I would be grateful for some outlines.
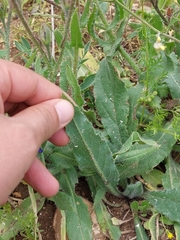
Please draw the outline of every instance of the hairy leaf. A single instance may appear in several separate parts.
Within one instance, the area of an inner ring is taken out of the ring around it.
[[[139,98],[141,94],[143,87],[142,85],[138,84],[137,85],[130,88],[127,93],[128,93],[129,101],[128,99],[129,105],[129,112],[127,125],[128,133],[130,134],[137,129],[138,119],[137,121],[136,114],[137,116],[136,110],[138,102],[137,101]]]
[[[180,239],[180,224],[178,223],[174,223],[174,227],[176,238],[178,240]]]
[[[95,78],[95,84],[94,89],[97,109],[104,127],[109,135],[112,145],[113,151],[118,151],[122,146],[128,137],[127,128],[126,123],[127,125],[127,120],[129,109],[127,102],[127,92],[125,88],[124,83],[119,80],[116,75],[114,69],[110,63],[105,59],[100,63],[100,68]]]
[[[80,196],[79,198],[75,193],[75,185],[78,181],[77,174],[76,170],[72,167],[72,168],[62,172],[58,177],[58,179],[61,185],[61,189],[65,192],[59,192],[53,199],[58,207],[61,209],[65,210],[66,216],[67,228],[68,236],[69,240],[88,240],[92,239],[91,233],[92,231],[92,224],[90,218],[90,216],[88,212],[87,207],[82,200]]]
[[[144,190],[143,189],[142,183],[138,181],[134,184],[131,184],[127,185],[127,186],[124,192],[123,191],[123,195],[128,197],[128,198],[132,199],[136,197],[138,197],[142,195]]]
[[[73,98],[75,102],[76,102],[78,106],[82,106],[84,101],[82,97],[80,87],[70,67],[68,66],[67,65],[66,73],[68,81],[72,89]]]
[[[86,173],[90,171],[90,172],[94,172],[98,174],[108,189],[112,192],[117,195],[116,187],[118,180],[118,172],[115,165],[111,152],[106,141],[101,138],[95,131],[92,125],[85,116],[80,110],[79,108],[75,108],[75,115],[73,120],[67,127],[67,134],[70,136],[71,140],[70,146],[73,148],[74,154],[78,163],[79,163],[79,167],[81,171]]]
[[[179,163],[175,162],[171,156],[169,155],[167,159],[166,168],[166,173],[164,175],[163,180],[162,178],[164,188],[169,189],[179,188],[180,186],[180,167]]]
[[[157,240],[159,236],[159,232],[158,229],[159,231],[157,224],[156,225],[157,219],[158,217],[159,219],[159,213],[154,213],[156,214],[153,214],[150,218],[145,224],[147,226],[146,229],[150,230],[151,236],[151,240]]]
[[[98,222],[101,228],[101,231],[105,234],[109,233],[110,239],[120,239],[121,233],[118,226],[113,225],[111,221],[111,216],[107,210],[107,209],[103,203],[101,201],[98,206],[95,208],[95,212],[97,216]]]
[[[167,84],[168,85],[173,99],[175,99],[180,98],[180,79],[179,72],[177,71],[173,72],[170,72],[166,78],[164,80]]]
[[[165,132],[158,132],[158,133],[154,135],[150,135],[149,138],[150,142],[148,144],[148,142],[144,144],[138,143],[133,144],[133,141],[129,150],[121,152],[121,150],[118,155],[117,155],[115,160],[118,165],[118,169],[120,174],[120,178],[128,178],[138,174],[148,172],[153,169],[153,167],[157,166],[160,162],[164,160],[164,158],[168,156],[171,151],[172,147],[176,141],[172,135],[167,132],[172,129],[172,125],[167,125],[165,128]],[[150,143],[154,141],[156,141],[154,145],[150,144]],[[148,135],[147,135],[143,137],[148,140]],[[126,149],[123,145],[122,149]],[[123,144],[127,146],[127,143]]]
[[[74,211],[65,211],[66,215],[67,228],[68,238],[70,240],[91,240],[92,238],[92,224],[91,222],[89,213],[86,205],[81,198],[75,195],[74,194],[73,203],[74,207]]]
[[[180,205],[180,188],[175,188],[177,189],[171,189],[160,191],[149,192],[145,194],[145,198],[152,204],[157,211],[171,219],[173,221],[180,222],[180,217],[179,213]]]
[[[85,27],[88,21],[89,17],[89,12],[90,8],[91,0],[87,0],[86,2],[86,6],[85,4],[84,10],[80,19],[80,25],[83,29]]]
[[[66,210],[73,211],[73,208],[72,197],[67,194],[63,192],[58,192],[52,199],[55,203],[58,208],[62,210]]]

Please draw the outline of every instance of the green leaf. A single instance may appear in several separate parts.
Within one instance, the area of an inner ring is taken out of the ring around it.
[[[65,211],[67,226],[68,239],[71,240],[91,240],[92,238],[92,224],[90,219],[90,215],[88,212],[87,207],[82,200],[82,198],[77,196],[75,192],[75,185],[78,181],[77,171],[72,167],[71,169],[67,169],[62,172],[58,177],[58,179],[61,185],[61,188],[63,192],[59,192],[53,199],[59,208],[64,210]]]
[[[124,14],[123,7],[122,9],[119,5],[115,4],[115,15],[112,21],[109,25],[107,29],[105,30],[108,31],[112,29],[119,23],[122,18],[123,18]]]
[[[60,173],[63,170],[61,169],[71,168],[72,166],[76,166],[78,165],[73,153],[72,149],[71,149],[68,144],[67,146],[61,147],[54,147],[51,151],[49,148],[45,148],[44,152],[46,157],[47,166],[53,175]]]
[[[67,228],[68,238],[70,240],[92,240],[92,224],[90,219],[90,215],[87,208],[86,204],[82,201],[81,197],[74,195],[73,202],[74,207],[74,211],[65,211],[66,215]]]
[[[81,90],[84,91],[85,90],[94,84],[95,74],[92,74],[88,76],[83,82],[80,86]]]
[[[110,191],[116,195],[118,194],[116,186],[119,178],[117,169],[113,160],[112,154],[106,141],[99,136],[95,131],[92,125],[85,116],[79,109],[80,108],[75,108],[75,115],[73,121],[68,125],[66,129],[67,133],[70,137],[71,140],[70,145],[73,149],[76,159],[79,164],[79,167],[82,172],[94,172],[98,174],[106,186]]]
[[[129,109],[127,102],[127,92],[125,88],[124,83],[118,79],[112,66],[105,58],[100,64],[100,68],[95,78],[95,84],[94,88],[95,98],[96,99],[95,103],[102,122],[105,129],[111,140],[112,146],[113,151],[118,151],[122,146],[128,137],[127,128],[126,126]]]
[[[167,84],[169,87],[172,98],[175,99],[180,98],[180,76],[178,71],[172,72],[174,73],[170,72],[166,78],[164,80]]]
[[[176,223],[174,223],[174,227],[176,238],[176,240],[180,240],[180,224]]]
[[[73,98],[75,102],[76,102],[78,106],[82,106],[84,102],[84,101],[82,97],[80,88],[78,82],[75,77],[69,65],[68,65],[66,69],[66,71],[67,79],[69,83],[72,88],[73,92],[72,95],[73,93]]]
[[[146,222],[146,227],[147,225],[146,229],[150,230],[151,236],[151,240],[157,240],[159,237],[157,229],[157,225],[156,224],[157,218],[159,215],[159,213],[156,213],[152,215],[150,219]]]
[[[80,21],[80,25],[83,29],[85,27],[88,21],[89,17],[89,12],[90,8],[91,0],[87,0],[86,3],[85,8],[84,6],[84,10],[81,16]]]
[[[72,197],[67,194],[63,192],[58,192],[52,199],[55,203],[58,208],[62,210],[64,210],[73,211],[74,209],[72,201]]]
[[[138,181],[134,184],[130,184],[128,185],[123,193],[123,195],[129,197],[127,198],[133,199],[133,198],[141,196],[143,193],[144,192],[143,187],[141,182]]]
[[[164,175],[163,180],[162,178],[163,187],[167,189],[170,189],[179,188],[180,184],[180,167],[179,163],[178,163],[169,155],[167,159],[166,168],[166,173]]]
[[[103,203],[101,201],[100,204],[95,208],[95,212],[102,232],[105,234],[109,233],[110,237],[110,239],[120,239],[121,233],[118,226],[113,225],[111,220],[111,216],[107,210],[107,209]]]
[[[76,9],[73,14],[71,22],[71,46],[77,48],[83,48],[84,46],[82,39],[80,28],[79,24],[78,13],[77,9]]]
[[[135,175],[140,175],[143,173],[148,172],[150,171],[168,156],[172,149],[172,147],[176,141],[172,135],[167,132],[172,132],[172,126],[173,125],[169,124],[164,127],[164,132],[158,132],[157,134],[148,136],[149,135],[143,136],[145,140],[149,138],[150,142],[148,144],[148,142],[144,144],[140,143],[141,142],[135,144],[134,145],[132,141],[132,145],[128,151],[128,146],[126,142],[123,147],[122,146],[123,151],[120,151],[118,155],[117,155],[115,159],[118,166],[117,167],[119,171],[121,179],[127,178],[131,177]],[[153,142],[154,140],[155,144],[151,144],[151,140]],[[127,149],[127,151],[124,150]]]
[[[134,86],[129,89],[128,89],[127,93],[129,98],[128,103],[129,101],[129,113],[127,125],[129,135],[130,134],[137,129],[138,119],[137,121],[136,114],[136,108],[138,103],[137,101],[139,98],[141,94],[143,87],[142,85],[138,84],[137,84]]]
[[[56,29],[54,32],[55,39],[57,43],[57,44],[59,48],[62,41],[63,37],[60,31]]]
[[[23,231],[24,231],[26,227],[30,227],[31,226],[27,226],[29,220],[29,224],[33,222],[34,224],[34,215],[32,207],[32,203],[30,197],[29,197],[25,199],[20,206],[16,208],[11,212],[7,214],[5,219],[0,223],[0,230],[1,236],[3,240],[8,240],[13,238],[18,232]],[[44,203],[45,198],[43,197],[39,194],[35,194],[35,196],[37,204],[37,210],[39,211]],[[26,219],[26,222],[23,220]],[[34,226],[31,227],[34,228]]]
[[[130,206],[131,206],[131,209],[133,213],[134,217],[133,216],[134,223],[136,234],[137,239],[140,240],[148,240],[148,238],[146,234],[145,230],[142,225],[137,213],[138,209],[137,206],[138,208],[138,204],[135,200],[134,202],[132,202]]]
[[[154,169],[148,173],[142,173],[141,175],[145,181],[149,184],[154,188],[156,188],[159,186],[157,185],[162,185],[162,178],[164,174],[159,170],[155,169]]]
[[[180,217],[179,213],[180,205],[180,188],[175,188],[177,189],[171,189],[160,191],[149,192],[144,195],[144,196],[154,207],[157,211],[169,218],[173,221],[180,222]]]

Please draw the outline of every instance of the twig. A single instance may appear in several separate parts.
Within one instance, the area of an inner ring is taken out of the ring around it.
[[[61,63],[65,48],[64,45],[65,47],[65,43],[68,35],[69,29],[71,18],[73,12],[75,1],[76,0],[72,0],[71,3],[70,8],[68,13],[68,17],[66,21],[65,27],[64,36],[61,42],[60,47],[61,51],[55,67],[55,70],[54,71],[56,75],[58,71],[59,72],[60,65]],[[53,76],[52,80],[53,80],[57,77],[55,76],[57,75]],[[55,81],[56,83],[56,80]]]
[[[168,22],[166,18],[164,16],[160,10],[158,6],[158,1],[156,0],[150,0],[150,1],[152,4],[154,8],[161,18],[166,26],[168,26]]]
[[[52,49],[51,50],[52,58],[55,58],[55,44],[54,29],[54,16],[53,18],[54,12],[54,6],[55,5],[51,4],[51,20],[52,34],[51,33],[52,39]]]

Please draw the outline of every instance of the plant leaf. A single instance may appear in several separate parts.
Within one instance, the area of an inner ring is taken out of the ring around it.
[[[180,217],[179,213],[180,205],[180,188],[175,188],[177,189],[169,189],[161,191],[157,191],[147,192],[144,196],[154,207],[157,211],[169,218],[173,221],[180,222]]]
[[[79,167],[82,172],[96,172],[100,177],[108,189],[113,193],[117,195],[118,194],[116,185],[118,181],[118,172],[115,165],[111,152],[106,141],[101,138],[95,131],[92,125],[88,120],[85,115],[81,112],[79,108],[75,107],[75,115],[73,121],[67,126],[66,130],[71,139],[70,145],[73,149],[74,154],[78,163],[79,163]]]
[[[61,209],[65,210],[66,216],[67,228],[68,236],[69,240],[91,240],[92,238],[92,224],[90,218],[90,216],[88,212],[87,207],[82,200],[80,196],[79,198],[75,193],[75,185],[78,181],[77,174],[76,170],[72,167],[71,169],[68,169],[62,172],[58,177],[58,179],[61,185],[61,189],[65,192],[59,192],[53,199],[58,207]]]
[[[148,240],[148,238],[146,234],[145,230],[142,225],[137,213],[138,209],[138,204],[135,200],[134,202],[132,202],[130,206],[134,216],[133,215],[135,229],[136,233],[136,236],[138,240]]]
[[[67,231],[69,240],[91,240],[92,238],[92,224],[91,222],[89,213],[86,205],[81,198],[75,195],[74,196],[73,200],[74,206],[74,211],[65,211],[66,213]]]
[[[127,186],[124,192],[123,191],[123,195],[128,197],[128,198],[132,199],[136,197],[138,197],[142,195],[144,190],[143,191],[143,186],[141,182],[137,181],[136,183],[127,185]]]
[[[105,206],[101,201],[99,204],[99,205],[96,206],[95,211],[98,221],[99,224],[101,228],[101,231],[105,234],[109,233],[110,237],[110,239],[120,239],[121,233],[118,226],[113,225],[111,220],[111,216],[107,210]]]
[[[82,106],[84,102],[84,101],[82,97],[80,87],[71,69],[69,65],[68,65],[66,69],[66,73],[67,77],[69,83],[72,88],[73,91],[72,92],[74,101],[76,102],[78,106]]]
[[[128,137],[127,128],[126,126],[129,109],[127,102],[127,93],[123,82],[118,79],[112,66],[105,58],[100,64],[100,68],[95,78],[95,84],[94,89],[97,109],[104,127],[109,135],[112,145],[113,151],[118,151],[122,146]]]
[[[168,85],[173,99],[175,99],[180,98],[180,79],[179,72],[177,71],[173,72],[170,72],[166,78],[164,80],[167,84]]]
[[[180,240],[180,224],[176,223],[174,223],[174,227],[176,238],[176,240]]]
[[[0,223],[0,230],[1,236],[3,240],[8,240],[13,238],[19,231],[23,231],[25,227],[27,227],[24,222],[24,219],[29,219],[30,217],[32,222],[34,214],[33,212],[31,198],[29,197],[25,199],[20,206],[16,208],[11,212],[7,214],[5,219]],[[45,199],[44,196],[43,198],[39,193],[35,194],[35,198],[37,203],[37,210],[39,211],[42,207],[44,203]],[[12,229],[13,227],[13,231]]]
[[[115,160],[118,165],[117,167],[119,171],[121,179],[128,178],[138,174],[138,175],[142,173],[148,172],[154,168],[156,166],[168,156],[172,149],[172,147],[176,141],[172,135],[168,133],[168,132],[172,130],[172,126],[171,124],[167,124],[163,130],[167,132],[158,132],[157,134],[149,136],[149,140],[154,141],[157,143],[153,145],[149,143],[150,144],[141,144],[137,143],[132,145],[129,150],[125,152],[125,151],[121,154],[117,155]],[[146,139],[148,139],[148,135],[146,133],[146,136],[142,136]],[[124,147],[123,145],[122,150]]]
[[[159,236],[158,232],[159,233],[157,224],[156,223],[158,217],[159,219],[159,213],[154,213],[151,217],[146,223],[147,228],[146,229],[150,230],[151,236],[151,240],[157,240]]]
[[[82,48],[84,47],[81,34],[79,23],[78,14],[77,9],[76,9],[73,14],[71,22],[71,46],[77,48]]]
[[[80,21],[80,25],[83,29],[85,27],[88,21],[89,17],[89,12],[91,1],[92,0],[87,0],[86,2],[86,6],[85,4],[84,10],[81,16]]]
[[[136,114],[136,108],[138,104],[137,100],[138,100],[141,94],[143,87],[142,85],[138,84],[137,85],[132,87],[128,89],[128,94],[129,100],[128,98],[129,106],[129,113],[127,126],[129,135],[134,131],[137,129],[138,119],[137,121]]]
[[[162,185],[162,178],[164,174],[160,170],[154,169],[153,170],[147,173],[142,173],[141,175],[145,181],[149,184],[154,188],[156,188],[159,186],[157,185]]]
[[[162,181],[164,188],[169,189],[179,188],[180,184],[180,165],[176,162],[173,160],[173,158],[169,155],[167,159],[166,168],[166,174],[165,172],[163,179],[162,177]]]
[[[62,210],[66,210],[73,211],[72,199],[71,196],[70,196],[67,194],[63,192],[58,192],[52,199],[55,203],[58,208]]]

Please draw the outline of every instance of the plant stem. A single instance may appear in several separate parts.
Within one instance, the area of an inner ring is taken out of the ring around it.
[[[5,44],[7,53],[6,58],[6,60],[9,60],[10,56],[10,26],[11,22],[12,12],[11,8],[9,8],[8,15],[7,23],[4,30],[5,30]]]
[[[38,49],[44,59],[46,63],[49,67],[50,69],[50,64],[48,59],[46,55],[39,42],[37,41],[28,25],[22,13],[18,3],[17,0],[14,0],[10,2],[12,3],[12,4],[16,11],[16,12],[18,15],[21,21],[29,35],[31,39]]]
[[[122,46],[119,46],[119,51],[121,54],[130,65],[135,71],[138,75],[140,75],[142,71],[141,70],[135,63],[131,57],[129,55],[124,49]]]
[[[77,73],[78,63],[79,52],[79,48],[78,47],[74,47],[74,63],[73,68],[74,76],[77,77]]]
[[[163,21],[166,26],[168,26],[168,22],[166,18],[164,16],[160,10],[158,6],[158,1],[156,0],[150,0],[150,1],[152,4],[154,8]]]
[[[107,29],[109,25],[108,24],[106,20],[105,16],[102,11],[99,5],[99,4],[98,0],[95,0],[95,2],[98,8],[98,12],[101,20],[105,27],[105,29]],[[115,38],[115,37],[113,33],[111,32],[113,31],[108,30],[110,31],[107,31],[108,34],[112,42]]]
[[[113,0],[113,2],[115,2],[117,4],[133,16],[147,26],[152,30],[157,33],[161,32],[159,30],[155,28],[143,19],[129,9],[123,4],[117,0]],[[176,38],[164,33],[161,33],[162,36],[167,37],[167,38],[172,40],[180,44],[180,40],[179,40]]]
[[[54,74],[52,80],[54,82],[56,82],[56,78],[58,71],[59,73],[60,66],[62,59],[65,48],[65,43],[68,35],[69,29],[71,18],[73,12],[75,1],[76,0],[72,0],[71,3],[70,8],[68,13],[68,17],[66,21],[65,27],[64,36],[61,42],[60,47],[61,51],[58,59],[54,70]]]
[[[125,59],[131,66],[134,69],[137,74],[140,74],[141,72],[141,70],[139,68],[130,56],[124,49],[124,48],[120,46],[118,49],[121,54]],[[96,3],[99,9],[98,9],[101,20],[104,25],[104,28],[107,29],[108,25],[108,24],[105,17],[100,8],[99,3],[97,0],[95,0]],[[114,37],[115,38],[113,33],[110,29],[108,32],[107,30],[107,33],[112,41],[114,41]]]

